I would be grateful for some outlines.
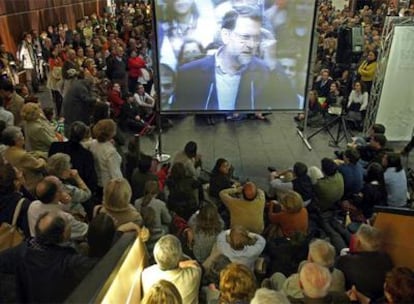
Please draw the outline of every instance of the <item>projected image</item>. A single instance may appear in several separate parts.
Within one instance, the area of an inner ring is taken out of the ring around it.
[[[199,112],[203,111],[266,110],[295,110],[302,109],[304,96],[315,0],[164,0],[156,2],[157,31],[162,111],[190,111]]]

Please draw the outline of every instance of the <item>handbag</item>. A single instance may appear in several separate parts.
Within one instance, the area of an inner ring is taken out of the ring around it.
[[[17,226],[17,220],[19,216],[24,200],[24,198],[21,198],[18,203],[16,207],[13,215],[12,224],[7,223],[5,222],[0,225],[0,252],[18,245],[23,241],[25,237],[23,233]]]

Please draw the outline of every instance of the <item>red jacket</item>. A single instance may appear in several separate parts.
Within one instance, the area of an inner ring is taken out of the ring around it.
[[[130,57],[128,60],[128,73],[130,78],[137,78],[141,76],[141,68],[145,68],[146,64],[146,63],[141,57],[137,56],[138,57]]]
[[[126,102],[121,98],[121,93],[115,90],[112,89],[108,91],[108,101],[109,101],[115,117],[118,117],[120,114],[121,109],[122,105]]]

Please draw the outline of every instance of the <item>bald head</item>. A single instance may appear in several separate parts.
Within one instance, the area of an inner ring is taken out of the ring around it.
[[[58,199],[57,194],[61,185],[60,181],[57,177],[53,176],[47,176],[41,181],[40,181],[36,187],[36,195],[41,202],[45,204],[50,204],[59,202],[58,201]]]
[[[247,182],[243,187],[243,194],[244,198],[248,200],[252,200],[256,198],[257,194],[257,189],[256,185],[252,182]]]

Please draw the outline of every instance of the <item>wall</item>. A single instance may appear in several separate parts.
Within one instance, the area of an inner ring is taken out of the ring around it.
[[[67,23],[70,28],[74,28],[76,20],[86,15],[90,15],[93,13],[102,14],[106,5],[106,0],[0,0],[0,40],[6,45],[6,49],[15,54],[17,46],[22,38],[22,34],[33,29],[39,31],[46,30],[48,25],[55,25],[59,23]]]

